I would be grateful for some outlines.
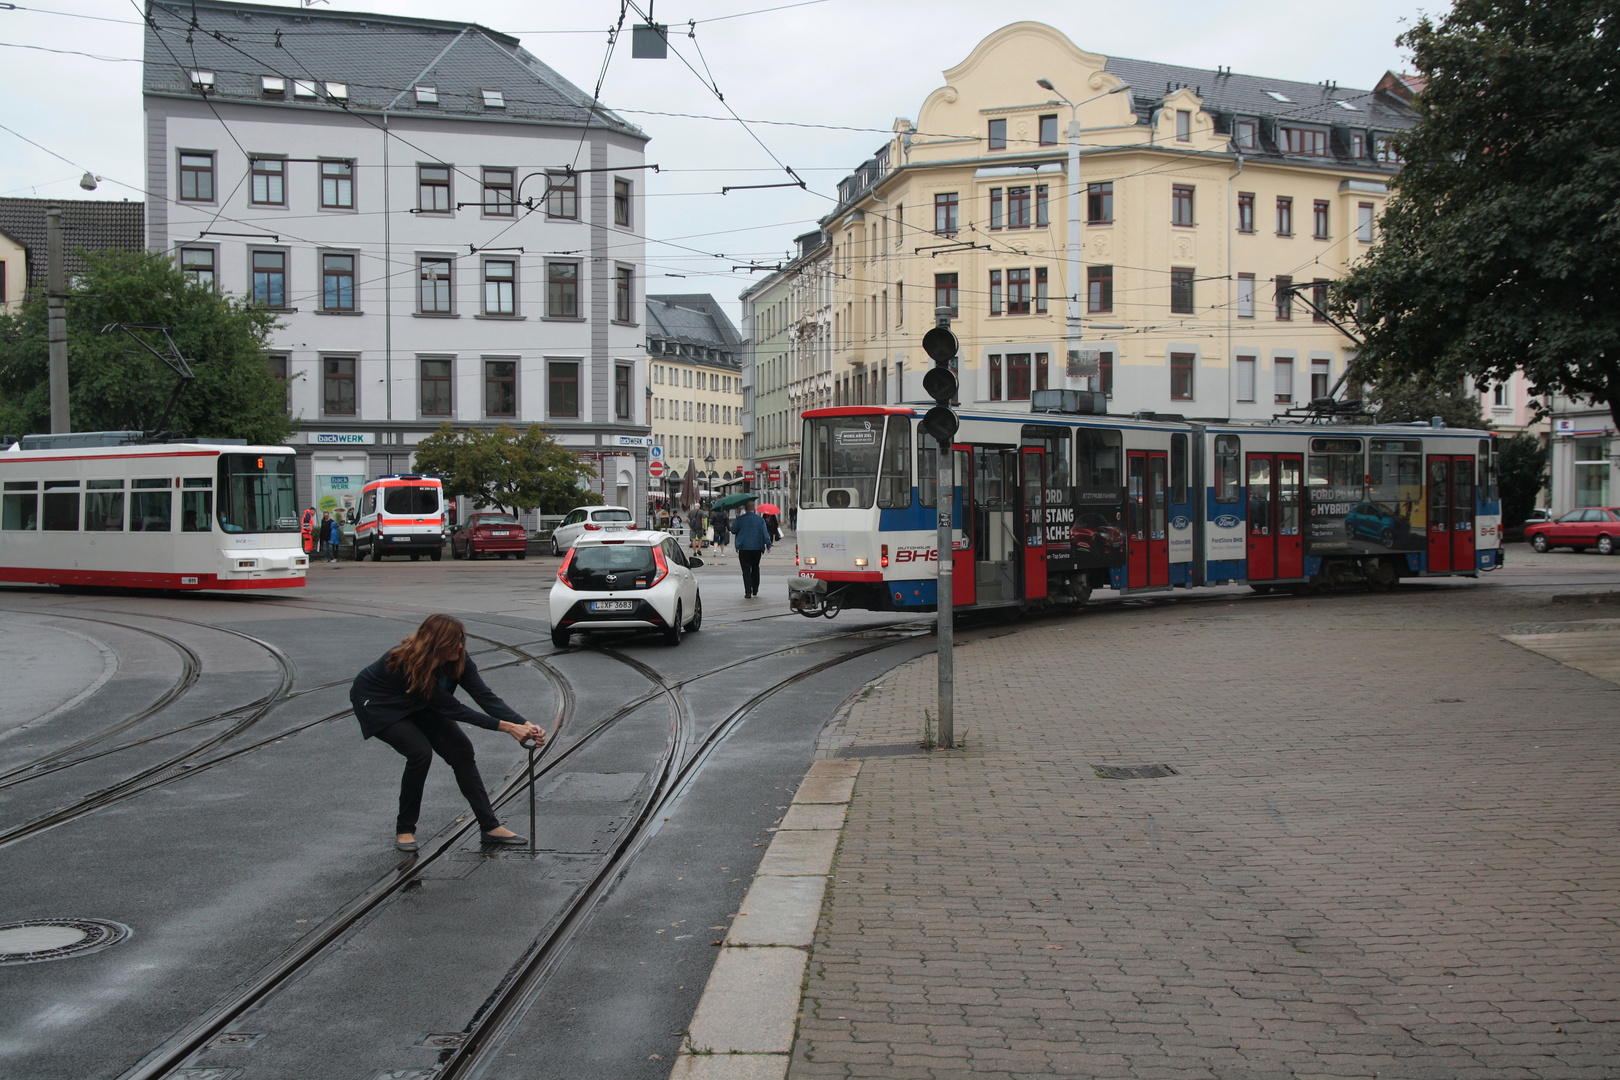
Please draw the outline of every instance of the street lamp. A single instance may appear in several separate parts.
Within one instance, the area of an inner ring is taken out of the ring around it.
[[[1082,334],[1081,319],[1081,239],[1080,126],[1077,112],[1078,106],[1107,96],[1131,90],[1127,83],[1077,103],[1070,101],[1056,89],[1051,79],[1039,78],[1036,85],[1058,96],[1058,102],[1071,108],[1071,120],[1068,130],[1068,235],[1066,247],[1067,276],[1066,319],[1066,359],[1070,365],[1078,363],[1078,349]],[[1093,378],[1088,376],[1088,386],[1092,386]]]
[[[715,483],[718,478],[718,474],[714,471],[713,467],[717,458],[711,453],[704,458],[707,469],[707,473],[709,480],[711,496],[713,495]]]

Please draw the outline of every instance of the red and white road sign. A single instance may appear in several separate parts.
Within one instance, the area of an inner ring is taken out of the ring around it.
[[[768,482],[773,484],[780,483],[782,479],[782,474],[780,468],[771,468],[768,473]]]
[[[653,478],[660,478],[666,469],[662,461],[654,460],[649,462],[648,469],[649,475]]]
[[[753,482],[757,476],[753,470],[744,470],[744,479],[748,482]]]

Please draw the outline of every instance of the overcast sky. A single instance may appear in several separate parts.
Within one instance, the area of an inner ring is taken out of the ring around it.
[[[656,0],[655,17],[670,24],[672,45],[700,71],[707,65],[726,105],[675,56],[663,61],[631,59],[628,32],[614,51],[603,81],[602,100],[648,132],[647,159],[664,169],[648,181],[648,235],[660,241],[647,246],[649,292],[710,292],[737,314],[736,294],[761,275],[731,270],[737,262],[779,260],[830,209],[837,182],[885,142],[895,116],[915,118],[922,101],[985,35],[1021,18],[1047,21],[1088,51],[1148,60],[1367,89],[1388,69],[1402,69],[1405,58],[1393,40],[1420,15],[1418,0],[1374,0],[1354,5],[1279,4],[1272,0],[1136,0],[1123,4],[1051,2],[1026,5],[965,0],[827,0],[764,12],[792,0]],[[140,12],[131,0],[30,0],[12,11],[0,4],[0,104],[0,187],[0,196],[141,199]],[[469,18],[522,39],[525,47],[589,93],[608,49],[606,29],[618,18],[618,0],[576,0],[569,4],[487,0],[449,5],[421,0],[339,0],[322,8],[434,18]],[[785,180],[772,155],[810,181],[811,193],[786,189],[718,194],[722,185]],[[93,195],[77,185],[86,169],[107,178]],[[727,104],[746,120],[773,121],[744,128],[725,113]],[[721,119],[688,119],[636,110],[698,114]],[[835,125],[862,130],[823,130],[798,124]],[[694,39],[685,36],[687,20],[697,20]]]

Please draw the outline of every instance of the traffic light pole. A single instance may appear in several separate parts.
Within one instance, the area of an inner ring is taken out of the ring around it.
[[[954,745],[954,554],[953,543],[954,463],[953,440],[942,438],[937,440],[938,447],[937,528],[937,549],[938,555],[936,608],[937,614],[938,722],[937,746],[951,749]]]

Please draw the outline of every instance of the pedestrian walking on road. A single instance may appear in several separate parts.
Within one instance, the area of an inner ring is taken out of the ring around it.
[[[772,542],[763,517],[753,510],[751,502],[746,511],[731,524],[730,530],[736,541],[737,555],[742,572],[746,598],[757,597],[760,586],[760,561],[764,552],[770,549]]]
[[[728,513],[724,511],[718,511],[711,516],[715,544],[718,549],[718,554],[723,557],[730,540],[730,518]]]
[[[700,554],[703,539],[704,517],[701,508],[694,506],[690,511],[688,517],[692,554],[696,555]]]
[[[475,761],[473,745],[456,722],[505,732],[521,743],[529,738],[543,745],[546,732],[523,718],[492,691],[479,675],[475,662],[466,654],[464,624],[449,615],[433,614],[417,630],[357,676],[349,694],[364,738],[378,737],[407,759],[401,782],[396,830],[396,847],[403,851],[417,851],[416,830],[424,785],[435,753],[448,763],[481,828],[481,841],[491,845],[518,845],[528,842],[502,825],[495,814]],[[485,712],[475,711],[453,697],[457,685],[466,690]]]

